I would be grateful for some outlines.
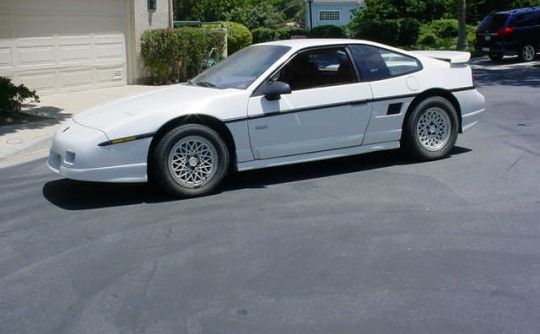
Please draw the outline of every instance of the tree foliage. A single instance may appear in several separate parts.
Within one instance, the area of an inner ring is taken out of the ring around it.
[[[413,18],[423,22],[429,22],[433,20],[449,18],[458,19],[458,6],[463,0],[366,0],[366,8],[355,13],[356,20],[368,19],[375,20],[409,18]],[[466,0],[466,23],[476,25],[484,17],[492,11],[506,10],[508,9],[525,7],[531,5],[540,5],[540,0]]]
[[[284,19],[283,14],[270,4],[271,3],[263,3],[234,8],[224,15],[227,21],[237,22],[242,24],[251,30],[258,28],[276,28]]]
[[[453,7],[454,0],[366,0],[366,5],[365,9],[356,12],[356,16],[361,16],[362,19],[379,20],[407,18],[413,18],[419,21],[424,22],[440,18],[446,18],[453,13]]]
[[[540,5],[540,0],[499,0],[495,1],[491,0],[467,0],[467,8],[468,16],[467,21],[471,24],[475,24],[482,20],[485,16],[491,12],[495,11],[506,10],[515,8],[519,8],[536,5]]]

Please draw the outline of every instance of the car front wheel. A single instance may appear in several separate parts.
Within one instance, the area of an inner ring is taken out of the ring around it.
[[[536,55],[536,50],[533,44],[525,44],[521,49],[519,54],[519,58],[521,61],[528,62],[533,61]]]
[[[425,161],[439,159],[448,155],[457,140],[458,130],[458,119],[455,107],[446,99],[442,97],[429,97],[419,103],[408,116],[404,125],[404,131],[403,144],[405,149],[415,158]]]
[[[153,153],[153,176],[158,185],[167,192],[177,197],[193,197],[207,195],[217,190],[221,184],[227,172],[229,163],[229,154],[227,146],[215,131],[205,126],[196,124],[186,124],[173,129],[160,139]]]

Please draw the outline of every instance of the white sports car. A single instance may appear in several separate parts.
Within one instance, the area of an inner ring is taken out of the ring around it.
[[[155,181],[166,191],[177,196],[190,197],[208,194],[218,189],[227,173],[399,148],[401,146],[421,161],[442,158],[453,148],[458,134],[474,126],[485,109],[485,98],[474,88],[471,70],[468,64],[471,54],[462,52],[409,52],[380,44],[361,40],[305,39],[272,42],[250,46],[236,53],[188,82],[97,106],[76,116],[57,130],[51,149],[48,164],[51,170],[70,179],[106,182],[138,182]]]

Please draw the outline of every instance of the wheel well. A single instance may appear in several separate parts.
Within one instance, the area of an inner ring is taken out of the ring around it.
[[[456,110],[458,118],[459,124],[459,132],[462,133],[462,121],[461,108],[458,101],[453,94],[446,90],[442,89],[432,89],[422,93],[415,98],[409,107],[407,111],[406,116],[404,120],[404,124],[406,124],[407,119],[411,113],[416,107],[418,104],[427,98],[432,97],[438,97],[436,96],[442,97],[448,100],[453,105]]]
[[[221,121],[211,116],[194,114],[190,114],[172,120],[163,125],[156,133],[153,137],[147,157],[147,171],[149,178],[151,175],[152,155],[157,144],[166,133],[181,125],[188,124],[198,124],[206,126],[217,132],[219,136],[223,139],[229,151],[230,159],[229,171],[234,166],[236,166],[236,149],[233,137],[226,125]]]

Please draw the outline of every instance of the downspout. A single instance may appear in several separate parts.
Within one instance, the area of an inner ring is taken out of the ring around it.
[[[313,29],[313,25],[312,8],[312,1],[314,0],[308,0],[309,14],[309,30],[311,30]]]
[[[174,13],[173,0],[168,0],[169,12],[169,28],[174,28]]]

